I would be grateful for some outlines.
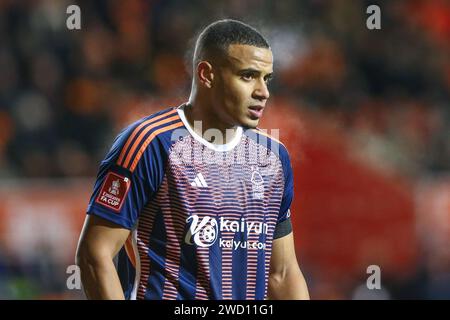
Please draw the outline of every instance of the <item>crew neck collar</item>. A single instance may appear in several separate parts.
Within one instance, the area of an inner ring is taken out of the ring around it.
[[[210,149],[216,151],[221,151],[223,152],[232,150],[240,141],[242,136],[243,130],[242,126],[238,126],[236,130],[235,135],[231,141],[225,144],[215,144],[211,143],[199,135],[194,130],[190,125],[186,117],[184,109],[188,103],[184,103],[177,108],[177,111],[179,115],[181,120],[189,132],[193,137],[196,140]]]

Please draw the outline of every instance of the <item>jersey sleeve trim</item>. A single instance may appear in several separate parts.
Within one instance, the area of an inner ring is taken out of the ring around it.
[[[129,164],[131,157],[136,149],[142,141],[148,131],[160,125],[162,125],[171,121],[177,120],[178,115],[167,118],[169,116],[177,113],[176,109],[171,109],[157,116],[144,121],[134,129],[132,133],[128,138],[124,146],[121,151],[116,163],[120,166],[125,167]]]
[[[184,124],[181,120],[175,123],[159,129],[151,133],[143,143],[134,158],[131,164],[129,161],[126,166],[132,173],[135,169],[139,161],[148,145],[149,145],[156,136],[167,131],[169,131],[176,128],[184,126]],[[175,118],[179,118],[177,115],[176,117],[172,117]]]
[[[274,240],[285,236],[291,233],[292,231],[292,226],[291,219],[289,218],[279,223],[276,227],[274,233]]]

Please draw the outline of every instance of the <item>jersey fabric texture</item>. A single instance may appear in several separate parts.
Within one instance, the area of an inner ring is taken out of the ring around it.
[[[126,299],[211,299],[257,300],[266,299],[271,252],[274,236],[281,237],[291,232],[289,208],[293,198],[293,182],[291,165],[286,148],[278,141],[258,129],[247,129],[239,127],[232,141],[226,144],[212,144],[195,133],[186,120],[183,106],[164,110],[140,120],[128,127],[118,135],[106,157],[101,164],[87,212],[131,230],[130,236],[119,253],[117,268]]]

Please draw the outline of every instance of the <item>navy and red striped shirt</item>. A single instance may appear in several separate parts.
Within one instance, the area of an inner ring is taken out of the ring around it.
[[[119,254],[118,271],[126,299],[266,299],[272,243],[274,239],[290,233],[289,209],[293,195],[292,169],[286,148],[278,141],[258,129],[246,129],[239,127],[232,141],[226,144],[212,144],[195,133],[186,120],[183,106],[167,109],[140,120],[126,128],[116,139],[110,151],[102,162],[87,212],[103,218],[131,230],[130,236]]]

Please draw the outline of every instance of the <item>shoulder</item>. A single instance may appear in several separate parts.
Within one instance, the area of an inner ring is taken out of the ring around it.
[[[149,146],[161,141],[169,143],[171,134],[174,130],[183,126],[183,123],[178,114],[176,107],[171,107],[158,112],[143,118],[131,124],[122,131],[117,137],[112,147],[112,151],[115,155],[117,165],[134,172],[136,165]],[[165,146],[159,146],[163,148]]]
[[[258,144],[263,146],[274,153],[283,161],[289,160],[289,156],[288,151],[286,147],[279,139],[279,130],[269,130],[257,128],[248,128],[244,130],[246,136],[258,143]]]

